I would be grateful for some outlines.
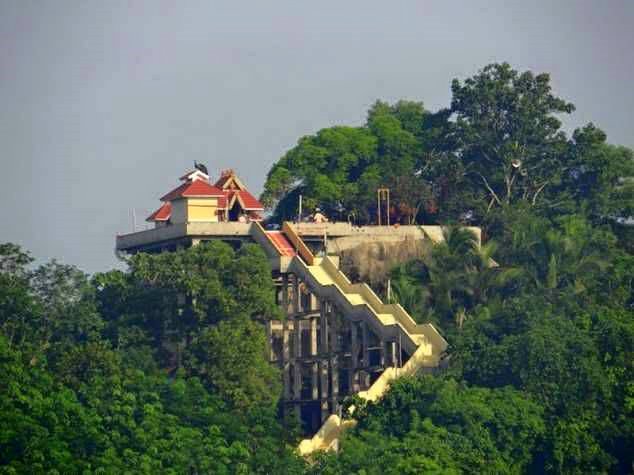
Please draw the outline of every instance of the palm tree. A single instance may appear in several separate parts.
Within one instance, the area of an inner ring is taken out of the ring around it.
[[[391,273],[393,293],[397,301],[420,321],[423,319],[432,320],[447,329],[453,326],[461,330],[464,324],[479,306],[487,303],[494,294],[509,285],[521,275],[521,270],[514,268],[502,268],[492,258],[497,246],[492,241],[479,247],[476,235],[466,228],[447,228],[444,232],[444,241],[435,245],[430,252],[421,259],[395,268]]]
[[[533,237],[532,241],[524,243],[524,248],[515,249],[515,253],[522,252],[526,257],[526,268],[534,285],[550,291],[565,288],[572,288],[576,294],[584,293],[590,282],[594,280],[597,273],[605,270],[608,265],[607,261],[603,259],[602,250],[589,239],[592,233],[589,224],[584,219],[572,216],[562,220],[560,229],[551,229],[544,233]]]
[[[407,264],[400,265],[393,269],[390,274],[392,293],[391,297],[393,302],[397,302],[413,316],[416,321],[420,321],[427,313],[425,304],[428,298],[424,287],[420,285],[419,272],[414,268],[418,266],[419,262],[414,261]]]

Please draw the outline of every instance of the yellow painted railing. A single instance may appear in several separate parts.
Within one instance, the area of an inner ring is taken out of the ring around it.
[[[256,221],[251,223],[250,234],[254,241],[259,244],[263,248],[265,252],[269,257],[273,256],[277,256],[281,255],[281,251],[276,244],[266,232],[260,223]]]
[[[421,346],[401,369],[392,367],[386,369],[368,390],[359,392],[358,396],[363,399],[374,402],[383,397],[388,390],[391,382],[402,376],[412,376],[423,367],[435,367],[438,363],[438,357],[430,356],[425,348]],[[332,414],[325,422],[320,429],[312,438],[302,440],[298,448],[300,454],[305,456],[319,450],[337,450],[339,439],[344,431],[355,426],[357,421],[353,419],[342,420],[339,416]],[[350,407],[350,414],[354,415],[354,407]]]
[[[329,257],[316,258],[300,237],[286,221],[281,229],[287,238],[297,250],[299,255],[292,259],[290,268],[304,279],[314,293],[321,297],[334,298],[344,312],[365,312],[366,317],[380,326],[386,327],[396,325],[413,352],[404,366],[400,368],[386,368],[376,381],[365,391],[359,392],[359,396],[373,402],[385,394],[391,381],[403,375],[415,374],[421,367],[437,367],[440,356],[446,349],[447,343],[431,324],[417,324],[409,314],[398,304],[384,304],[367,284],[352,284]],[[310,439],[305,439],[300,443],[299,450],[302,455],[307,455],[317,450],[337,449],[340,434],[347,428],[352,427],[357,423],[353,419],[342,420],[336,415],[331,415],[324,423],[318,432]]]
[[[314,260],[314,256],[310,250],[304,242],[294,230],[288,221],[283,223],[282,231],[297,250],[302,259],[309,265],[313,265]]]

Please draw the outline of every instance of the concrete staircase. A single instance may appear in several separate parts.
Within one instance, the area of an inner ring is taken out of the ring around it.
[[[289,224],[285,222],[281,234],[265,232],[258,223],[254,223],[259,227],[254,231],[268,255],[275,252],[280,257],[292,257],[287,270],[299,276],[319,299],[333,302],[342,313],[353,320],[366,322],[375,333],[393,341],[399,341],[402,349],[412,356],[401,368],[393,367],[386,368],[376,381],[366,390],[358,393],[361,398],[370,401],[377,401],[387,392],[390,383],[399,377],[414,374],[423,368],[434,368],[438,366],[440,357],[447,348],[447,343],[432,324],[419,324],[398,304],[385,304],[367,284],[352,284],[329,257],[316,258]],[[303,440],[298,449],[303,456],[318,450],[337,450],[341,432],[357,424],[353,419],[342,420],[338,415],[333,414],[327,419],[319,430],[312,438]],[[351,417],[355,408],[351,408]]]

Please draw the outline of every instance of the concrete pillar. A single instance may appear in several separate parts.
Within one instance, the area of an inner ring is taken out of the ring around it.
[[[293,275],[293,285],[292,308],[292,312],[295,313],[299,313],[300,311],[299,287],[299,279],[297,275]]]
[[[317,400],[319,397],[318,388],[319,390],[318,377],[319,379],[318,368],[318,364],[316,360],[317,356],[317,348],[318,344],[317,339],[317,318],[310,318],[310,354],[312,362],[311,365],[311,396],[313,400]]]
[[[288,274],[286,273],[282,275],[282,284],[283,288],[282,297],[282,306],[284,314],[287,315],[289,314],[289,283]]]
[[[289,332],[289,323],[288,317],[284,319],[282,326],[282,357],[283,379],[283,391],[284,399],[287,401],[291,399],[290,394],[291,385],[290,382],[290,355]]]
[[[301,320],[298,318],[294,318],[294,330],[293,334],[294,342],[294,367],[293,390],[294,398],[298,400],[301,399],[302,375],[302,363],[301,359],[302,355],[301,342]]]
[[[331,412],[337,413],[339,386],[339,380],[338,355],[339,347],[337,335],[338,329],[337,314],[333,310],[328,314],[329,320],[330,333],[329,338],[330,342],[329,349],[331,385]]]
[[[390,362],[391,366],[396,367],[398,367],[397,346],[397,342],[395,341],[390,341],[392,342],[388,342],[388,343],[390,350]]]
[[[328,310],[329,304],[323,300],[320,303],[320,339],[318,353],[320,357],[318,365],[319,367],[320,388],[321,414],[321,420],[322,424],[330,415],[328,403],[329,391],[329,363],[328,359],[329,353],[329,339]]]
[[[318,351],[317,330],[317,319],[313,317],[310,320],[310,356],[316,356]]]
[[[350,378],[349,385],[350,390],[354,393],[358,392],[360,389],[359,385],[358,358],[359,353],[358,334],[357,324],[354,322],[350,322],[351,328],[351,355],[349,375]]]
[[[367,369],[370,365],[369,348],[369,335],[366,321],[362,321],[361,324],[362,348],[362,358],[361,365],[364,369],[363,377],[362,375],[360,382],[361,389],[365,390],[365,389],[369,388],[370,383],[369,372]]]
[[[328,418],[330,414],[328,402],[329,392],[329,383],[328,379],[329,367],[327,360],[320,360],[319,363],[320,388],[320,394],[321,420],[322,423]]]
[[[327,315],[327,311],[328,303],[322,300],[320,303],[320,315],[319,319],[320,329],[320,337],[319,348],[318,353],[324,355],[328,352],[328,332]]]

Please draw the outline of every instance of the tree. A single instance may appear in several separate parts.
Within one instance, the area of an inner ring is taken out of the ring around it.
[[[394,383],[383,399],[368,405],[358,416],[359,422],[356,428],[343,439],[340,453],[336,456],[325,457],[320,462],[318,473],[419,473],[427,471],[434,473],[478,473],[485,472],[508,473],[523,473],[532,463],[533,451],[539,443],[544,427],[541,407],[512,388],[488,389],[471,387],[449,380],[426,376],[418,378],[401,378]]]
[[[595,224],[610,222],[618,224],[634,215],[634,152],[629,148],[611,145],[606,142],[607,135],[591,123],[582,128],[575,130],[569,143],[568,160],[570,164],[566,173],[562,178],[562,188],[566,189],[573,200],[578,211],[582,212]]]
[[[172,253],[134,255],[130,261],[130,273],[126,275],[117,272],[95,276],[99,306],[103,315],[113,319],[108,330],[119,343],[137,344],[141,341],[154,347],[158,352],[163,364],[174,370],[182,366],[184,355],[196,336],[204,329],[223,320],[246,314],[254,320],[262,321],[279,316],[279,311],[274,301],[274,293],[270,267],[261,249],[255,245],[248,243],[235,252],[228,244],[215,241]]]
[[[369,111],[366,125],[362,127],[334,127],[320,130],[316,135],[301,138],[296,146],[288,152],[273,166],[268,175],[262,199],[268,207],[274,208],[276,220],[296,217],[298,196],[302,195],[305,209],[312,209],[317,206],[339,219],[350,217],[365,223],[372,221],[376,214],[376,192],[379,187],[389,187],[391,191],[391,208],[392,222],[413,223],[430,194],[429,185],[417,171],[421,165],[427,113],[421,103],[401,101],[393,105],[378,101]]]
[[[23,346],[37,330],[37,325],[40,309],[38,303],[30,291],[30,283],[29,272],[27,267],[33,260],[28,253],[23,252],[19,246],[11,243],[0,244],[0,329],[7,339],[8,347]]]
[[[480,246],[474,233],[466,228],[447,228],[444,232],[444,241],[435,245],[429,253],[420,259],[394,269],[391,275],[393,279],[396,298],[420,320],[433,319],[445,330],[451,331],[454,326],[460,330],[466,319],[479,306],[487,303],[491,295],[515,281],[521,273],[517,268],[501,268],[491,259],[496,247],[493,242]]]
[[[280,393],[278,372],[267,361],[262,321],[276,316],[268,261],[259,249],[248,245],[237,251],[221,243],[180,251],[172,262],[167,255],[133,257],[131,270],[99,274],[91,280],[76,268],[52,262],[30,271],[28,254],[15,245],[0,245],[0,350],[0,473],[42,472],[59,473],[89,472],[205,473],[301,473],[304,464],[287,445],[288,435],[276,418],[276,404]],[[163,356],[171,351],[181,355],[182,365],[178,370],[169,366],[170,359]],[[176,352],[169,342],[181,342],[184,336],[190,337],[188,349]]]
[[[462,83],[456,79],[452,83],[451,112],[456,124],[451,127],[452,140],[457,144],[457,151],[472,185],[482,190],[487,200],[487,211],[494,206],[508,205],[520,200],[535,205],[547,195],[543,190],[559,183],[565,170],[561,157],[566,148],[566,139],[556,114],[571,113],[574,109],[573,105],[553,95],[548,74],[533,75],[529,70],[520,74],[506,63],[486,66],[480,73]]]
[[[214,326],[203,330],[193,343],[191,353],[187,363],[191,368],[193,374],[200,376],[202,380],[207,382],[211,388],[238,409],[244,411],[260,406],[265,408],[274,409],[281,393],[281,382],[279,372],[269,363],[265,353],[266,339],[263,328],[245,316],[238,316],[229,320],[225,320]]]

